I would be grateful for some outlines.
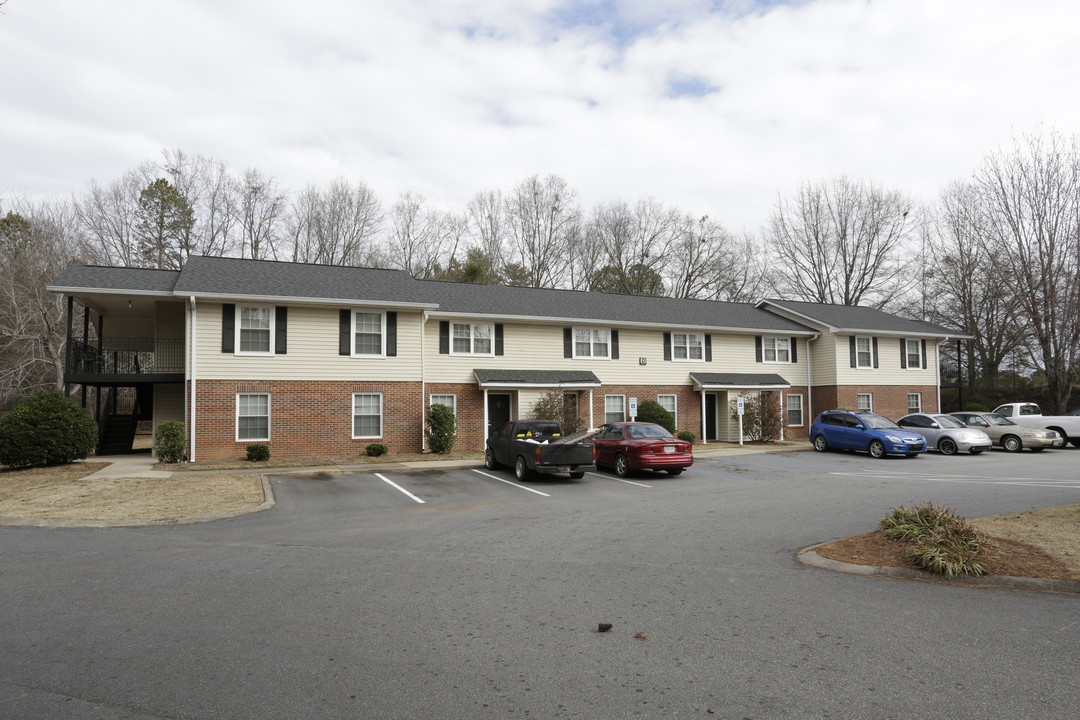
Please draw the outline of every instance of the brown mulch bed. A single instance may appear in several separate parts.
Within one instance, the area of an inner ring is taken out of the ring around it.
[[[1004,553],[989,552],[981,559],[990,569],[990,575],[1080,581],[1080,573],[1073,572],[1060,562],[1038,549],[1023,543],[995,537],[993,541]],[[904,555],[909,544],[902,541],[889,539],[882,532],[877,531],[835,541],[814,548],[818,555],[826,558],[858,565],[916,568]]]

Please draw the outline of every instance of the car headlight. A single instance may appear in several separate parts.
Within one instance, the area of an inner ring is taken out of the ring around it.
[[[902,444],[903,440],[899,437],[892,435],[885,435],[886,439],[891,442],[897,444]]]

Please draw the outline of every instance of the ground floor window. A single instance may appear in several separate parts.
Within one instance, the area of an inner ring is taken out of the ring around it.
[[[675,427],[678,428],[677,411],[677,396],[674,394],[659,394],[657,397],[658,404],[670,413],[675,423]]]
[[[803,415],[803,396],[800,394],[789,394],[787,397],[787,417],[789,426],[800,426],[804,424]]]
[[[456,395],[450,394],[432,394],[430,397],[430,405],[442,404],[448,407],[455,412],[456,417]]]
[[[907,397],[908,408],[907,413],[917,413],[922,411],[921,400],[921,393],[909,393]]]
[[[857,396],[857,409],[861,412],[873,412],[872,393],[859,393]]]
[[[621,422],[625,421],[625,395],[605,395],[605,422],[609,423],[614,422]]]
[[[269,393],[242,393],[237,395],[237,408],[236,437],[237,441],[268,441],[270,437],[269,429],[270,399]]]
[[[383,399],[381,393],[354,393],[353,398],[353,439],[368,438],[378,438],[382,436],[382,423]]]

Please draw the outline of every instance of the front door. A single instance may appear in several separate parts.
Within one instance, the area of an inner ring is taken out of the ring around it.
[[[717,437],[717,395],[714,393],[707,393],[705,397],[705,440],[715,440]]]
[[[501,394],[489,393],[487,397],[487,408],[488,422],[487,435],[490,436],[500,430],[510,419],[510,394]]]

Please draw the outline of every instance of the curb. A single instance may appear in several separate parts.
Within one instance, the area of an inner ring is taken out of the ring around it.
[[[925,571],[910,568],[858,565],[819,556],[815,549],[828,543],[820,543],[802,549],[796,552],[796,559],[805,566],[867,577],[889,577],[900,579],[927,581],[949,585],[1021,590],[1030,590],[1080,595],[1080,582],[1060,580],[1006,576],[995,576],[947,578]]]

